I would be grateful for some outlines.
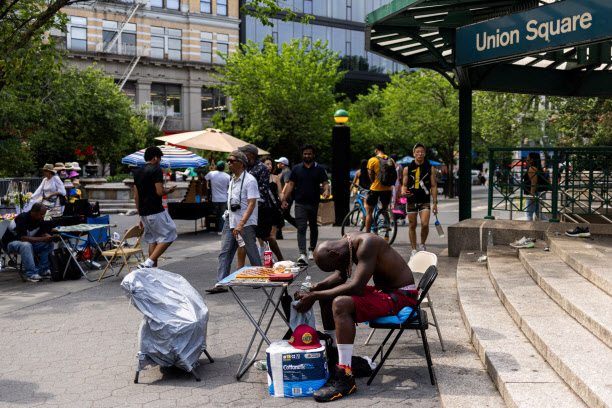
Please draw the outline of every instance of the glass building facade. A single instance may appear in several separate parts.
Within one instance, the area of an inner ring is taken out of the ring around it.
[[[312,41],[320,40],[327,42],[329,47],[332,51],[339,52],[342,59],[341,68],[357,73],[385,74],[405,69],[402,65],[365,51],[365,15],[392,0],[290,0],[279,2],[281,7],[289,7],[299,15],[310,14],[316,18],[307,25],[301,24],[299,20],[294,22],[283,22],[279,19],[273,19],[274,27],[265,26],[255,19],[250,17],[245,18],[245,22],[241,28],[243,40],[251,40],[261,44],[266,36],[272,36],[274,42],[281,43],[297,38],[310,37]],[[366,79],[363,75],[359,75],[361,79]],[[371,80],[376,80],[373,75]]]

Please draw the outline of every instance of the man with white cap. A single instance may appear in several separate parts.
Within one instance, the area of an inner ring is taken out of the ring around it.
[[[289,161],[285,156],[275,160],[280,171],[279,178],[281,182],[281,189],[284,189],[285,185],[289,182],[291,174],[291,170],[289,166]],[[293,197],[289,197],[288,201],[288,205],[287,209],[283,210],[283,218],[287,221],[292,225],[297,228],[296,220],[292,217],[290,212],[293,201]],[[277,239],[283,239],[282,234],[282,229],[278,228],[277,231]]]

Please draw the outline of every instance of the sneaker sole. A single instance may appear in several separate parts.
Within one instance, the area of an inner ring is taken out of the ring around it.
[[[335,396],[329,399],[325,399],[320,397],[314,396],[313,397],[315,401],[320,402],[330,402],[352,394],[353,393],[357,391],[357,388],[355,384],[348,393],[347,395],[342,395],[344,394],[339,393]]]
[[[573,237],[589,237],[591,235],[590,232],[585,233],[571,234],[566,232],[565,234],[568,236]]]

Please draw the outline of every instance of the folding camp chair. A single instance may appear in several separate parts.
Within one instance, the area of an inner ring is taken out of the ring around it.
[[[128,263],[129,258],[132,256],[140,253],[144,258],[144,253],[140,243],[140,240],[144,232],[138,226],[134,226],[127,231],[116,248],[112,250],[103,251],[102,255],[106,257],[111,257],[108,262],[104,270],[100,276],[98,282],[102,279],[107,270],[111,265],[115,259],[122,258],[123,262],[121,267],[115,275],[118,277],[124,266],[127,266],[128,272],[129,274],[131,272]],[[126,248],[127,240],[133,238],[138,238],[132,248]]]
[[[375,319],[369,322],[370,327],[374,329],[386,329],[390,330],[388,334],[376,352],[372,360],[374,361],[379,354],[381,354],[381,360],[369,379],[366,385],[370,385],[376,375],[385,362],[395,346],[397,342],[405,330],[416,330],[420,331],[432,385],[435,385],[435,379],[432,367],[432,361],[426,335],[426,331],[428,328],[428,321],[426,312],[420,309],[421,304],[436,278],[438,274],[437,267],[432,265],[427,270],[419,282],[418,287],[420,294],[419,298],[415,306],[405,322],[397,324],[381,323],[377,323]],[[396,329],[400,331],[396,336],[383,357],[382,352],[383,348]]]
[[[430,265],[437,266],[437,256],[431,252],[421,251],[411,257],[408,265],[413,273],[424,273]],[[442,350],[445,351],[445,347],[433,305],[429,294],[427,294],[427,298],[420,307],[425,308],[430,308],[433,320],[433,322],[429,324],[435,327],[440,341]],[[365,343],[367,345],[375,331],[373,328]]]

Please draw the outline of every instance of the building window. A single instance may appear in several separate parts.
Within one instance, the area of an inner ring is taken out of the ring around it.
[[[212,63],[212,42],[201,41],[201,62],[208,63]]]
[[[125,24],[125,26],[121,34],[121,38],[116,41],[108,52],[117,53],[127,55],[136,55],[137,46],[136,41],[136,25],[132,23]],[[103,48],[105,51],[109,43],[113,41],[118,31],[118,22],[116,21],[103,20]]]
[[[211,0],[201,0],[200,3],[200,12],[203,13],[212,13],[212,11]]]
[[[136,106],[136,83],[133,81],[126,81],[122,89],[123,92],[126,96],[131,102],[134,107]]]
[[[169,29],[168,46],[168,59],[177,60],[182,60],[182,30],[178,29]]]
[[[71,16],[70,20],[70,24],[68,28],[68,47],[73,50],[78,51],[87,51],[87,18]]]
[[[168,9],[175,10],[179,10],[179,0],[150,0],[150,3],[151,7],[165,8]]]
[[[203,87],[201,97],[201,106],[202,112],[201,117],[204,118],[209,119],[222,107],[226,106],[226,98],[222,91],[215,88],[211,88]]]
[[[228,53],[228,44],[222,43],[217,43],[217,63],[220,64],[225,64],[226,62],[219,54],[227,55]]]
[[[217,15],[227,15],[227,0],[217,0]]]
[[[313,10],[313,4],[312,0],[304,0],[303,8],[303,12],[306,14],[312,14]]]
[[[155,83],[151,85],[151,99],[153,106],[154,115],[159,116],[168,116],[181,117],[181,85],[155,84]]]

